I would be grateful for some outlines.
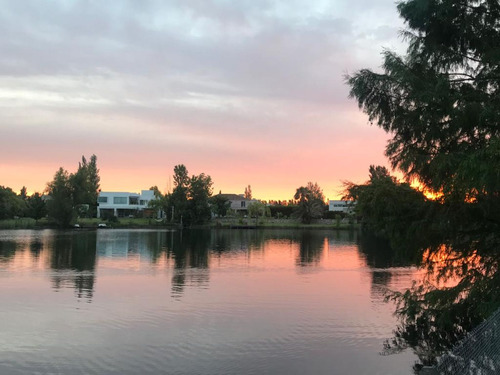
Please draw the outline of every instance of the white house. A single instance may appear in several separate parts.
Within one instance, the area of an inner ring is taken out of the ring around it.
[[[120,217],[126,217],[130,215],[135,215],[138,211],[142,211],[147,208],[150,201],[155,199],[154,190],[142,190],[140,194],[127,192],[100,192],[98,196],[97,218],[109,215]]]
[[[231,204],[230,208],[236,212],[245,213],[247,212],[248,206],[250,204],[253,202],[257,202],[257,200],[245,198],[243,194],[242,195],[234,194],[218,194],[223,197],[224,197],[229,200]]]
[[[337,200],[329,200],[329,211],[338,212],[348,213],[352,213],[356,202],[351,201]]]

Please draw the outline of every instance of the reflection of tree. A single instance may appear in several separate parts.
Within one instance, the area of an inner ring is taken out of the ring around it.
[[[167,234],[172,232],[157,231],[147,232],[146,242],[147,244],[147,248],[150,252],[151,258],[152,263],[156,263],[160,257],[164,252],[166,248],[168,239],[167,238]]]
[[[375,268],[404,267],[419,264],[421,257],[417,251],[405,251],[402,249],[396,249],[392,248],[389,241],[365,232],[359,238],[358,243],[358,247],[361,253],[365,256],[368,267]]]
[[[54,241],[51,247],[50,266],[55,271],[51,277],[54,289],[59,289],[69,284],[72,284],[78,298],[86,298],[90,301],[92,299],[95,280],[96,250],[96,232],[87,232],[57,235],[54,237]]]
[[[191,283],[199,285],[208,285],[209,275],[208,269],[209,265],[209,246],[211,242],[211,231],[207,230],[182,230],[170,233],[171,239],[171,247],[167,247],[168,251],[168,256],[174,258],[174,272],[172,278],[172,294],[177,297],[182,296],[186,283]]]
[[[358,241],[359,234],[359,230],[337,230],[332,233],[331,232],[327,233],[328,236],[335,239],[337,243],[344,243],[351,244]]]
[[[374,286],[381,287],[388,287],[390,282],[392,278],[392,272],[391,272],[387,270],[373,270],[372,273],[372,282],[371,280],[372,289],[376,287]]]
[[[42,250],[43,250],[43,244],[41,240],[35,237],[30,243],[29,248],[32,255],[34,259],[38,259]]]
[[[16,242],[7,240],[8,241],[0,241],[0,263],[7,263],[11,261],[14,258],[16,250],[17,244]]]
[[[388,240],[381,238],[367,232],[363,232],[358,238],[358,248],[361,254],[365,257],[367,265],[370,267],[371,277],[371,289],[372,295],[379,297],[386,293],[393,276],[393,272],[389,270],[392,267],[406,267],[420,264],[419,251],[403,251],[400,249],[394,249]]]
[[[297,266],[306,266],[319,263],[321,259],[322,252],[324,247],[325,236],[320,233],[313,231],[301,231],[298,236],[299,248],[299,253],[296,262]]]
[[[275,229],[271,230],[218,230],[214,232],[211,246],[215,253],[219,255],[226,252],[239,252],[243,251],[249,253],[253,251],[263,251],[265,243],[271,241],[288,241],[299,244],[299,251],[296,262],[297,266],[305,266],[319,263],[321,259],[325,238],[332,236],[332,231],[313,230],[315,231],[308,230]],[[353,233],[346,233],[346,241],[353,238]]]
[[[485,240],[482,235],[478,237],[472,236],[459,236],[440,245],[430,245],[424,255],[424,264],[428,271],[423,281],[415,284],[407,291],[393,293],[390,297],[397,302],[397,314],[400,319],[400,324],[396,329],[394,339],[385,343],[385,353],[398,352],[407,348],[412,348],[425,366],[435,364],[437,356],[450,349],[470,331],[492,313],[500,304],[500,276],[499,272],[500,260],[497,252],[499,247],[494,235]]]

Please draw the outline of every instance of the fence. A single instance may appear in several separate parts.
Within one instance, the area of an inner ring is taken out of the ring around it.
[[[436,367],[426,369],[420,374],[451,375],[487,375],[500,374],[500,308],[495,313],[469,333],[466,338],[453,348],[450,352],[445,354],[439,359]]]

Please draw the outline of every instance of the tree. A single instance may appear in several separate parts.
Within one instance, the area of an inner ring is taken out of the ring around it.
[[[193,175],[190,180],[188,191],[188,198],[189,196],[188,205],[189,219],[188,224],[202,224],[211,219],[210,198],[212,194],[212,187],[213,183],[210,176],[209,176],[202,173],[197,176]]]
[[[161,198],[163,198],[163,195],[157,186],[156,185],[151,187],[150,186],[149,190],[153,190],[154,191],[154,195],[156,199]]]
[[[407,0],[399,3],[398,10],[408,27],[403,34],[409,44],[406,55],[399,56],[389,51],[384,52],[383,73],[378,73],[365,69],[346,77],[351,89],[350,93],[373,122],[393,135],[385,151],[393,167],[402,171],[407,180],[416,178],[429,190],[442,194],[439,204],[426,204],[427,225],[423,225],[414,239],[421,240],[437,237],[436,245],[426,247],[426,266],[431,272],[430,282],[419,284],[403,293],[394,294],[402,324],[396,336],[418,350],[450,346],[499,306],[500,281],[498,249],[500,245],[500,68],[500,2],[496,0]],[[360,195],[367,189],[375,189],[365,206],[375,208],[375,212],[383,213],[374,197],[379,192],[390,199],[384,202],[395,205],[389,208],[389,220],[386,214],[378,214],[383,225],[391,220],[398,233],[405,233],[409,216],[397,211],[408,201],[422,200],[411,195],[407,186],[381,179],[358,191]],[[436,279],[442,281],[452,278],[454,286],[439,288],[432,281]],[[409,247],[414,241],[407,241]]]
[[[252,192],[251,187],[249,184],[246,188],[245,186],[244,198],[247,199],[251,200],[252,198]]]
[[[26,209],[26,205],[23,199],[15,193],[12,189],[8,187],[0,186],[0,219],[10,219],[16,216],[23,216]]]
[[[99,181],[100,183],[99,171],[97,168],[97,157],[92,155],[88,163],[84,155],[76,172],[70,175],[70,182],[73,192],[72,194],[74,206],[78,209],[80,216],[88,216],[92,217],[96,215],[97,199],[99,191]]]
[[[166,213],[171,212],[173,207],[173,214],[170,221],[180,222],[187,217],[188,196],[189,178],[187,169],[183,164],[174,166],[174,188],[171,194],[167,196],[167,208]]]
[[[174,188],[171,194],[167,194],[163,199],[163,206],[166,213],[170,216],[170,220],[185,225],[200,224],[205,222],[211,218],[211,212],[209,200],[212,194],[212,187],[213,183],[211,177],[202,173],[198,176],[194,175],[190,178],[186,167],[182,164],[174,167]]]
[[[20,195],[19,193],[20,198],[24,201],[26,201],[28,197],[27,193],[27,189],[26,186],[23,186],[20,191]]]
[[[355,211],[362,219],[363,226],[377,236],[390,240],[394,246],[404,245],[426,218],[426,211],[430,208],[424,194],[412,188],[409,184],[398,182],[395,177],[391,176],[386,168],[372,165],[369,169],[370,180],[364,184],[357,185],[349,182],[345,182],[346,194],[344,198],[356,202]]]
[[[53,180],[47,185],[47,192],[50,197],[47,202],[47,208],[49,217],[60,227],[66,227],[70,225],[75,215],[73,201],[73,188],[70,179],[69,173],[61,167],[56,173]]]
[[[383,166],[378,166],[370,165],[369,169],[369,173],[370,181],[373,181],[385,179],[390,179],[394,181],[395,181],[395,178],[391,176],[387,168]]]
[[[87,167],[88,196],[88,200],[90,205],[90,216],[94,217],[97,212],[97,201],[100,190],[100,181],[99,170],[97,167],[97,157],[93,154],[90,159],[90,161]]]
[[[258,223],[259,217],[263,218],[267,216],[268,218],[271,214],[271,212],[268,206],[267,205],[261,202],[256,201],[249,204],[247,208],[249,216],[255,218],[256,226]]]
[[[189,176],[187,168],[182,164],[174,166],[174,189],[186,188],[186,190],[189,183]]]
[[[211,208],[213,213],[219,217],[225,217],[227,213],[231,206],[231,203],[228,198],[224,196],[219,193],[219,194],[212,197],[210,201]]]
[[[41,195],[37,192],[36,192],[27,198],[27,216],[37,220],[41,219],[47,215],[47,209],[46,204]]]
[[[360,107],[368,114],[370,120],[393,135],[385,151],[394,168],[400,169],[408,179],[415,178],[430,190],[443,193],[445,198],[474,199],[479,196],[498,197],[500,188],[500,2],[493,0],[407,0],[399,3],[398,10],[408,26],[403,35],[410,42],[406,56],[399,56],[389,51],[384,52],[383,74],[364,69],[346,78],[351,87],[350,96],[356,98]]]
[[[315,219],[321,218],[325,210],[324,196],[322,190],[317,183],[308,182],[307,187],[299,187],[296,191],[294,198],[297,204],[297,207],[294,213],[296,217],[300,219],[302,223],[309,224]]]

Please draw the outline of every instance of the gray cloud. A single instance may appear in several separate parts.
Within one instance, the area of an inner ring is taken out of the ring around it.
[[[167,2],[158,0],[107,2],[94,0],[56,1],[4,1],[0,2],[0,120],[3,135],[0,141],[0,158],[8,159],[18,144],[24,144],[26,161],[38,152],[41,158],[74,158],[73,154],[93,152],[111,157],[112,151],[124,158],[130,149],[160,158],[166,155],[179,155],[201,164],[209,160],[213,163],[230,158],[250,164],[256,161],[277,160],[306,141],[312,143],[322,134],[321,147],[329,147],[327,137],[341,136],[349,140],[359,137],[360,128],[351,118],[362,119],[355,105],[347,99],[348,90],[343,81],[343,73],[365,67],[378,67],[383,46],[401,48],[396,35],[400,25],[392,0],[312,1],[299,0],[273,1],[176,0]],[[50,148],[59,150],[56,156],[46,151]]]

